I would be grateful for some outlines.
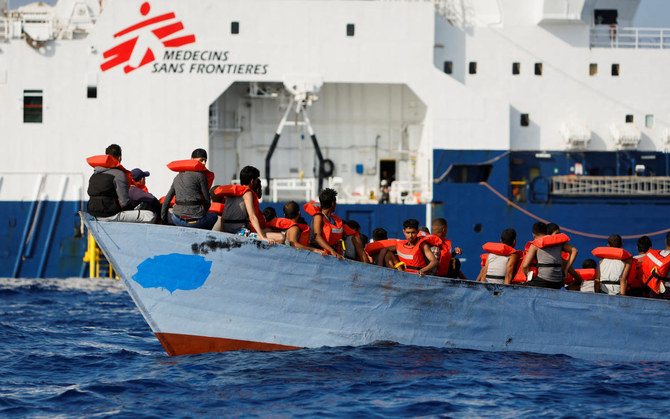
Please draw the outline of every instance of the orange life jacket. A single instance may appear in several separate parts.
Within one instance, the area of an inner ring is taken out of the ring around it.
[[[137,184],[133,181],[131,172],[126,169],[121,164],[118,160],[113,157],[109,155],[105,154],[106,155],[99,155],[88,157],[86,160],[89,165],[94,168],[97,167],[111,168],[115,168],[121,170],[126,176],[129,187]]]
[[[628,279],[628,288],[639,288],[644,286],[642,269],[644,254],[633,256],[632,261],[630,272]]]
[[[613,259],[620,260],[624,260],[628,259],[632,257],[630,253],[625,250],[621,248],[607,247],[598,247],[592,250],[592,254],[599,258]]]
[[[209,212],[213,212],[219,215],[221,215],[223,212],[225,205],[224,203],[216,202],[212,202],[208,211]]]
[[[662,293],[661,288],[661,284],[665,288],[664,282],[670,279],[667,277],[670,266],[670,254],[664,257],[660,255],[660,251],[650,249],[645,256],[642,263],[642,268],[643,274],[642,279],[645,285],[647,285],[653,291],[658,294]]]
[[[295,222],[295,221],[285,218],[275,218],[268,222],[267,226],[271,228],[275,231],[285,231],[294,226],[298,226],[301,231],[298,242],[301,244],[306,246],[309,245],[310,235],[310,228],[308,225]]]
[[[527,278],[522,269],[518,269],[515,275],[512,280],[512,283],[523,283],[527,282]],[[530,241],[526,243],[524,251],[521,252],[520,257],[519,267],[523,266],[524,261],[526,257],[530,246],[530,245],[534,243]],[[537,274],[537,264],[536,260],[532,260],[529,266],[529,272],[532,272],[534,276]]]
[[[514,269],[513,280],[515,279],[518,269],[521,265],[522,259],[522,251],[518,251],[512,247],[502,243],[488,242],[481,246],[487,253],[481,256],[482,260],[482,267],[484,267],[489,253],[495,254],[501,256],[510,256],[515,253],[519,253],[520,256]]]
[[[373,256],[379,253],[382,249],[394,246],[396,246],[398,241],[397,239],[387,239],[383,240],[379,240],[365,245],[365,251],[368,255]]]
[[[569,242],[570,240],[568,236],[563,233],[561,233],[554,235],[547,235],[536,239],[531,242],[537,247],[542,248],[552,246]]]
[[[258,196],[256,194],[252,189],[246,186],[238,185],[221,185],[214,189],[214,195],[221,197],[242,197],[247,191],[251,191],[253,199],[252,198],[254,212],[262,229],[266,228],[267,224],[264,216],[260,209]],[[254,232],[256,232],[252,225],[250,223],[249,228]]]
[[[440,276],[446,276],[449,270],[452,257],[451,253],[452,247],[451,241],[448,239],[439,237],[435,235],[427,236],[436,238],[439,242],[440,254],[438,265],[435,275]]]
[[[590,268],[586,268],[582,269],[575,269],[575,270],[581,277],[584,281],[593,280],[595,279],[596,273],[596,269]]]
[[[355,236],[359,236],[359,234],[348,226],[344,224],[340,217],[333,215],[330,216],[334,224],[330,220],[325,217],[322,228],[322,234],[326,242],[332,247],[338,244],[343,237],[355,235]],[[303,208],[307,214],[312,216],[323,215],[320,204],[315,201],[311,201],[303,205]],[[342,253],[341,245],[333,248],[340,254]]]
[[[191,159],[186,160],[179,160],[171,162],[166,166],[171,170],[177,172],[194,171],[199,172],[203,172],[207,179],[208,184],[208,188],[211,188],[215,177],[214,173],[208,170],[204,164],[197,160]]]
[[[397,242],[396,250],[399,261],[405,263],[405,271],[415,273],[427,265],[425,256],[422,249],[422,245],[428,237],[426,237],[418,240],[416,244],[412,247],[407,246],[409,240],[401,240]]]

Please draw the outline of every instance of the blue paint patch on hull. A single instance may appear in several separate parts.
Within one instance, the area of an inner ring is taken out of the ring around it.
[[[139,266],[136,274],[132,278],[144,288],[164,288],[172,293],[177,290],[192,290],[200,288],[208,278],[211,271],[212,261],[206,261],[203,256],[195,255],[185,255],[173,253],[175,254],[160,255],[150,258],[142,262]]]

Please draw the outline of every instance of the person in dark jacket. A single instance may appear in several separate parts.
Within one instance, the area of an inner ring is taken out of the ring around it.
[[[98,166],[94,167],[94,174],[90,177],[87,191],[89,196],[89,201],[87,205],[87,212],[99,221],[142,222],[150,223],[156,218],[153,212],[144,210],[134,210],[128,195],[129,188],[126,173],[120,164],[122,157],[121,147],[116,144],[111,144],[104,152],[118,161],[119,167],[106,167]]]
[[[131,202],[131,206],[135,209],[152,211],[156,216],[160,215],[161,209],[161,205],[157,198],[153,194],[149,193],[146,184],[146,179],[151,173],[138,168],[136,168],[131,171],[131,176],[134,184],[130,186],[128,193]]]
[[[167,223],[168,211],[171,200],[175,196],[175,203],[172,214],[170,214],[171,220],[176,226],[198,228],[211,230],[217,220],[217,214],[212,212],[208,212],[210,204],[210,193],[207,179],[205,173],[200,171],[193,171],[189,170],[178,173],[174,179],[171,187],[164,200],[161,210],[161,217],[164,223]],[[203,149],[197,149],[192,152],[191,159],[200,161],[204,165],[207,160],[207,152]]]

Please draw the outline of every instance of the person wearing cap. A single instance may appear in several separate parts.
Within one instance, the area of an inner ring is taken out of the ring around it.
[[[211,230],[217,221],[217,214],[212,212],[208,212],[210,205],[210,194],[207,176],[203,171],[197,170],[185,170],[179,172],[174,179],[170,189],[163,202],[161,209],[161,219],[167,224],[168,210],[173,197],[175,198],[175,204],[173,208],[173,212],[169,215],[174,225],[179,226],[197,228]],[[198,148],[191,153],[191,160],[196,160],[204,165],[207,160],[207,153],[204,149]]]
[[[146,184],[146,179],[151,173],[138,168],[136,168],[131,171],[131,175],[133,182],[130,186],[128,193],[129,198],[134,209],[152,211],[155,215],[159,215],[161,210],[161,205],[158,200],[153,194],[149,193]]]

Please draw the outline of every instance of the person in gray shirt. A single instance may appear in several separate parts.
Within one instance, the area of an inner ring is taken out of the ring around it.
[[[170,214],[171,220],[174,225],[179,226],[206,229],[211,230],[217,220],[217,214],[212,212],[208,212],[210,204],[210,193],[207,178],[204,171],[198,170],[186,170],[178,173],[174,180],[170,189],[166,196],[161,208],[161,217],[164,223],[167,223],[168,217],[168,210],[173,197],[175,198],[175,203],[172,214]],[[191,159],[200,162],[203,166],[207,160],[207,152],[203,149],[197,149],[192,152]]]

